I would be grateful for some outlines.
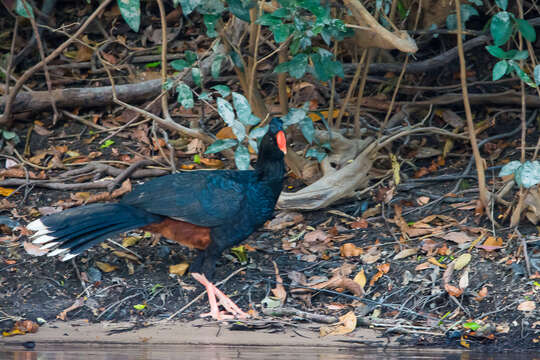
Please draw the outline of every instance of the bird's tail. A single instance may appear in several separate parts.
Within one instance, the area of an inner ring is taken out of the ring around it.
[[[128,205],[116,203],[103,204],[99,203],[83,206],[66,210],[58,213],[45,216],[28,224],[27,229],[37,232],[32,236],[34,244],[42,244],[41,249],[57,248],[46,255],[51,256],[62,254],[62,261],[68,260],[78,255],[89,248],[105,240],[112,235],[145,226],[163,220],[161,216],[151,214],[143,210]]]

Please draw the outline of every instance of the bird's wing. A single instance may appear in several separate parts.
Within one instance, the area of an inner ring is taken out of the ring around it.
[[[244,206],[246,187],[254,176],[251,171],[219,171],[212,171],[182,172],[158,178],[138,186],[130,193],[123,197],[121,202],[144,210],[148,212],[180,220],[201,226],[212,227],[226,224],[233,221]]]

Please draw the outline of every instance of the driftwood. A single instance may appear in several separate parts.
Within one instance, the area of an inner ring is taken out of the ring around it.
[[[326,207],[338,200],[352,195],[356,189],[366,184],[369,179],[368,173],[372,166],[377,147],[376,143],[374,142],[368,146],[351,162],[342,168],[334,172],[330,172],[314,183],[294,193],[282,192],[277,204],[277,208],[284,209],[313,210]]]

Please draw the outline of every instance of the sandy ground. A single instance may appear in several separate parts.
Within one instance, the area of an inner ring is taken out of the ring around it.
[[[359,328],[351,336],[336,336],[320,337],[318,333],[308,330],[288,330],[272,333],[263,329],[242,331],[230,330],[230,324],[221,325],[216,323],[210,323],[202,319],[187,323],[176,322],[162,323],[147,327],[132,329],[133,323],[89,323],[85,321],[61,322],[55,322],[41,326],[38,332],[26,335],[0,338],[0,345],[8,346],[30,341],[40,344],[76,343],[81,344],[154,344],[185,345],[230,345],[239,346],[243,345],[256,346],[338,346],[342,347],[364,345],[379,346],[384,345],[393,347],[399,344],[391,338],[381,338],[376,331]],[[117,332],[123,329],[131,329],[123,332]]]

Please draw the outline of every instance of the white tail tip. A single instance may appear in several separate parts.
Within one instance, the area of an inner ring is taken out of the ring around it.
[[[68,254],[64,256],[61,260],[62,262],[63,260],[63,262],[71,259],[79,255],[77,254],[68,253]]]
[[[58,248],[47,254],[48,257],[50,257],[58,255],[69,250],[68,248]]]
[[[26,228],[32,231],[37,231],[44,230],[48,229],[46,225],[45,226],[41,220],[42,219],[38,219],[34,221],[33,221],[26,226]]]
[[[57,238],[49,235],[41,235],[41,236],[37,238],[32,241],[33,244],[44,244],[56,239]]]

